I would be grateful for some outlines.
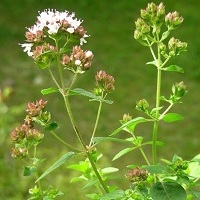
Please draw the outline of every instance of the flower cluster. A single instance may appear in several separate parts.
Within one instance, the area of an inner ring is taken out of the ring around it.
[[[179,15],[179,13],[175,11],[176,12],[171,12],[167,14],[165,14],[165,8],[162,2],[158,5],[157,5],[153,3],[149,3],[146,9],[142,10],[141,11],[141,17],[140,19],[139,17],[135,23],[136,28],[134,32],[134,38],[139,41],[142,45],[147,46],[152,46],[152,44],[157,43],[159,48],[159,50],[165,59],[166,58],[171,57],[179,55],[181,51],[186,51],[187,45],[187,43],[181,41],[173,37],[169,40],[167,45],[162,42],[169,36],[170,32],[179,26],[183,21],[183,17]],[[167,31],[164,31],[162,35],[160,35],[162,26],[163,24],[167,27]]]
[[[133,169],[128,171],[128,173],[126,175],[127,179],[128,178],[130,182],[138,182],[145,181],[147,179],[148,175],[148,174],[147,170],[143,169],[138,168],[140,167],[136,167]]]
[[[143,112],[148,113],[149,109],[149,103],[144,99],[140,100],[136,103],[136,109]]]
[[[108,93],[115,89],[114,85],[115,79],[114,80],[113,76],[107,74],[105,71],[101,70],[102,71],[97,72],[96,77],[95,75],[96,83],[97,88],[95,93],[99,94],[103,92]]]
[[[26,110],[27,114],[24,120],[23,124],[17,127],[11,132],[10,137],[13,142],[15,145],[15,147],[11,149],[11,154],[13,157],[20,158],[25,158],[28,153],[29,148],[32,146],[37,146],[41,141],[44,136],[45,135],[41,133],[36,129],[34,127],[34,122],[42,124],[46,124],[50,119],[50,113],[44,110],[47,103],[48,102],[41,99],[39,101],[33,102],[28,102]]]
[[[65,53],[69,51],[69,48],[66,46],[70,43],[74,43],[78,42],[78,44],[82,45],[87,42],[86,38],[90,36],[86,34],[86,31],[82,25],[81,25],[83,21],[75,17],[75,13],[70,14],[68,11],[60,12],[56,10],[51,10],[49,9],[39,13],[36,23],[31,27],[26,29],[29,30],[25,34],[26,39],[26,43],[20,44],[24,49],[27,54],[34,59],[37,66],[43,69],[48,67],[55,61],[57,61],[56,56],[62,57],[63,58],[61,62],[67,63],[66,61],[67,57]],[[80,51],[80,47],[76,47],[73,49],[71,61],[74,65],[80,65],[85,70],[89,68],[91,64],[91,60],[93,56],[91,51],[84,52],[84,53]],[[77,55],[79,50],[78,58],[72,56]]]
[[[70,34],[74,34],[76,36],[80,39],[80,43],[82,44],[86,42],[85,38],[89,36],[86,33],[86,32],[81,24],[84,21],[76,19],[75,17],[75,13],[70,14],[68,11],[60,12],[56,10],[53,10],[47,9],[42,12],[39,12],[39,17],[38,15],[36,24],[29,28],[27,28],[28,30],[25,35],[26,37],[27,42],[42,42],[44,38],[49,36],[49,37],[53,36],[58,33]]]
[[[77,68],[79,72],[81,72],[87,70],[90,68],[94,54],[90,51],[83,51],[80,46],[74,46],[72,50],[72,52],[70,56],[66,55],[68,54],[63,54],[61,64],[68,67],[68,69],[71,69],[72,71],[76,71]],[[73,68],[76,67],[76,69]]]
[[[180,100],[187,92],[186,86],[183,81],[179,83],[176,83],[176,84],[172,86],[172,95],[170,96],[170,100],[174,103],[180,102]]]

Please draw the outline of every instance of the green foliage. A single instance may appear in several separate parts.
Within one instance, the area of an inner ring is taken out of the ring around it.
[[[151,196],[154,200],[158,200],[162,199],[167,200],[186,200],[187,196],[185,191],[183,187],[175,182],[156,182],[152,187],[150,192]]]
[[[98,96],[93,93],[80,88],[77,88],[69,91],[69,95],[78,95],[85,96],[90,98],[90,101],[97,101],[104,102],[110,104],[114,103],[113,102],[109,100],[106,100],[100,96]]]
[[[69,152],[65,154],[58,160],[45,171],[36,181],[37,182],[42,179],[54,170],[61,166],[63,164],[70,159],[72,159],[70,158],[76,154],[73,152]]]

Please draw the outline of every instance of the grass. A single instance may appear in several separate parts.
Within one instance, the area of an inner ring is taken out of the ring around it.
[[[115,103],[108,107],[106,104],[103,111],[98,133],[108,135],[119,126],[119,121],[124,113],[130,113],[135,117],[141,114],[134,110],[136,100],[144,98],[153,104],[155,93],[155,69],[152,67],[148,67],[144,64],[151,59],[147,50],[133,39],[134,22],[139,16],[139,10],[145,7],[148,1],[143,0],[135,2],[130,0],[118,0],[109,2],[105,0],[98,1],[86,0],[69,0],[65,1],[61,0],[17,0],[14,4],[12,0],[1,0],[0,9],[1,16],[0,21],[0,58],[1,64],[0,85],[7,84],[12,84],[15,88],[15,92],[13,98],[8,102],[9,106],[19,105],[36,99],[41,98],[40,89],[47,87],[52,86],[48,75],[43,71],[38,70],[34,65],[31,59],[24,54],[18,43],[23,43],[24,39],[25,27],[30,27],[36,19],[37,11],[47,8],[54,8],[58,10],[67,10],[76,12],[76,17],[84,19],[84,25],[90,35],[91,35],[85,48],[93,51],[95,55],[92,69],[83,75],[77,83],[77,87],[82,87],[88,89],[93,89],[94,77],[96,71],[102,69],[113,75],[116,80],[116,90],[110,97]],[[199,115],[200,111],[199,98],[200,68],[199,69],[200,40],[199,36],[200,30],[199,23],[200,19],[199,10],[200,3],[198,0],[184,1],[163,0],[167,11],[177,10],[184,16],[185,20],[182,26],[176,31],[175,36],[188,43],[188,52],[182,54],[173,61],[185,69],[185,75],[175,74],[164,74],[163,78],[162,93],[167,95],[170,91],[171,85],[175,83],[183,80],[188,87],[189,93],[183,100],[184,103],[173,110],[178,112],[185,116],[184,121],[169,125],[163,124],[160,130],[159,139],[166,143],[166,147],[160,150],[160,157],[171,158],[174,152],[188,159],[193,155],[199,153]],[[7,142],[6,150],[8,152],[6,156],[7,161],[11,162],[12,166],[4,168],[5,160],[0,160],[0,168],[3,178],[5,172],[10,175],[8,180],[3,182],[2,187],[5,192],[2,198],[12,200],[22,199],[26,192],[28,181],[19,175],[20,166],[16,168],[17,162],[10,161],[9,154],[10,142]],[[74,111],[76,111],[76,118],[81,119],[78,123],[82,130],[86,133],[91,132],[90,121],[94,121],[96,104],[92,103],[86,108],[89,100],[76,98],[74,101]],[[56,111],[55,119],[62,122],[60,126],[61,133],[65,139],[74,142],[74,138],[70,135],[71,127],[66,121],[60,105],[60,99],[53,95],[48,97],[49,101],[49,105],[53,102],[50,108],[52,111]],[[56,153],[62,154],[64,150],[58,143],[55,147],[52,138],[47,135],[47,141],[41,145],[45,156],[50,156],[49,147]],[[62,185],[63,191],[68,192],[75,186],[70,184],[65,180],[72,175],[63,168],[64,178],[57,173],[55,183],[57,185]],[[106,144],[106,149],[105,153],[109,160],[121,147],[115,144]],[[142,132],[145,138],[149,138],[149,130],[140,126],[137,133]],[[125,167],[116,162],[111,165],[120,166],[123,172]],[[138,163],[140,158],[137,153],[133,156]],[[123,163],[130,164],[128,156]],[[83,136],[89,140],[90,135],[86,134]],[[24,117],[18,117],[21,121]],[[18,180],[22,181],[18,186]],[[156,4],[160,1],[154,1]],[[51,159],[53,163],[53,157]]]

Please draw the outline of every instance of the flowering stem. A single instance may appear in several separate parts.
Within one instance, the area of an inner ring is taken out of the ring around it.
[[[48,68],[51,76],[54,82],[59,89],[60,91],[61,89],[61,88],[53,74],[50,67]]]
[[[156,144],[158,132],[159,119],[158,121],[159,115],[160,100],[161,86],[161,57],[160,50],[158,46],[158,44],[157,43],[158,54],[157,63],[156,61],[157,65],[157,80],[156,97],[156,113],[153,129],[152,143],[153,142],[152,146],[152,150],[153,164],[156,165],[157,163],[157,148]],[[159,37],[157,33],[157,41],[159,41]]]
[[[67,95],[63,94],[64,102],[65,102],[65,106],[67,110],[67,112],[69,116],[72,126],[79,141],[81,143],[85,150],[87,150],[87,147],[83,140],[83,139],[79,132],[77,127],[72,113],[70,104],[69,99]]]
[[[99,105],[98,111],[97,115],[94,128],[91,138],[90,142],[89,147],[92,145],[93,139],[97,128],[100,116],[102,108],[103,102],[101,101],[100,100]]]
[[[69,90],[71,90],[73,85],[74,85],[75,82],[77,78],[78,74],[77,72],[76,72],[73,77],[70,85],[68,89]]]
[[[174,104],[171,103],[165,111],[159,116],[158,120],[161,120],[167,112],[171,109]]]
[[[66,108],[72,125],[77,137],[79,141],[82,145],[86,151],[87,156],[94,171],[99,181],[104,189],[106,193],[109,193],[109,191],[106,184],[105,183],[101,177],[101,176],[98,171],[96,166],[89,152],[88,153],[88,149],[81,136],[76,126],[75,122],[71,109],[69,101],[68,96],[65,95],[64,97],[63,95],[64,99]]]
[[[87,151],[87,156],[94,171],[99,181],[103,188],[106,193],[109,193],[109,190],[107,186],[103,180],[97,169],[97,168],[92,158],[90,153],[88,152]]]
[[[82,151],[78,149],[69,144],[60,138],[54,131],[50,131],[53,136],[62,143],[69,148],[70,148],[76,151],[80,152]]]
[[[58,41],[55,41],[57,50],[58,51],[57,54],[57,65],[60,77],[60,79],[62,88],[63,90],[65,86],[64,85],[64,80],[61,66],[60,61],[60,57],[59,48]]]
[[[150,164],[150,163],[147,157],[142,148],[140,144],[138,144],[139,149],[144,159],[149,166]],[[134,133],[131,133],[135,141],[137,141],[137,139]]]

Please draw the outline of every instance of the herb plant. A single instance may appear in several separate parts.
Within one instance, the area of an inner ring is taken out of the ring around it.
[[[200,173],[200,154],[194,157],[190,160],[186,160],[175,154],[171,161],[164,159],[158,160],[158,147],[163,145],[163,142],[158,140],[160,122],[170,123],[183,120],[183,116],[177,113],[171,112],[172,107],[182,102],[182,98],[187,92],[184,82],[175,83],[172,87],[171,93],[167,97],[162,95],[161,85],[162,79],[162,73],[184,73],[184,69],[176,64],[168,65],[168,61],[179,55],[187,50],[187,43],[181,41],[173,37],[170,38],[171,33],[182,24],[183,19],[177,11],[166,14],[165,7],[162,2],[158,5],[149,2],[146,9],[141,10],[141,16],[135,23],[134,38],[143,46],[149,49],[153,60],[146,64],[157,68],[157,82],[155,98],[155,106],[151,106],[146,99],[137,100],[136,109],[142,112],[142,116],[132,118],[130,114],[124,114],[120,121],[121,125],[111,133],[104,137],[96,135],[103,104],[112,104],[113,102],[107,98],[111,92],[115,91],[115,80],[112,76],[101,70],[96,73],[95,80],[95,86],[91,92],[81,88],[74,88],[74,83],[79,76],[83,76],[90,68],[92,64],[93,55],[92,51],[81,49],[89,36],[82,25],[82,20],[77,19],[74,13],[69,13],[68,11],[60,12],[56,10],[45,10],[39,13],[36,23],[26,31],[26,43],[20,44],[24,50],[34,61],[37,67],[42,70],[48,71],[55,85],[41,91],[42,95],[48,95],[52,93],[56,93],[62,96],[63,102],[63,107],[67,112],[70,121],[77,139],[81,145],[76,146],[63,140],[58,132],[58,123],[52,120],[52,115],[47,109],[47,101],[42,99],[27,103],[26,114],[24,123],[12,131],[11,136],[14,146],[11,151],[11,155],[15,158],[23,160],[26,164],[24,168],[24,176],[35,176],[35,184],[29,191],[30,195],[30,199],[52,199],[65,194],[52,186],[45,188],[42,185],[42,180],[53,171],[78,155],[83,157],[77,164],[69,165],[68,168],[80,172],[80,176],[72,178],[72,181],[79,181],[84,183],[84,189],[92,188],[91,192],[85,195],[89,199],[112,200],[116,199],[127,200],[158,200],[162,199],[171,200],[200,199],[199,185]],[[126,175],[122,174],[121,178],[130,182],[128,189],[120,189],[121,186],[109,181],[119,178],[112,174],[119,170],[114,167],[99,168],[98,162],[103,155],[98,150],[98,146],[106,141],[115,142],[120,142],[125,148],[114,156],[113,160],[120,159],[126,154],[138,149],[144,159],[144,163],[137,167],[134,162],[129,164]],[[71,105],[71,103],[76,96],[80,96],[89,98],[89,100],[98,102],[97,115],[90,138],[90,142],[86,143],[83,134],[77,125]],[[44,138],[44,131],[48,131],[60,142],[66,146],[66,150],[71,149],[61,157],[46,170],[42,174],[38,174],[38,169],[42,164],[42,160],[38,157],[39,145]],[[143,137],[138,135],[135,130],[136,126],[141,123],[144,125],[149,122],[152,126],[152,140],[146,142]],[[144,147],[149,144],[152,149],[151,156],[147,156]],[[122,132],[127,132],[127,138],[121,139],[117,136]],[[38,131],[38,127],[44,128]],[[53,101],[50,97],[49,101]]]

